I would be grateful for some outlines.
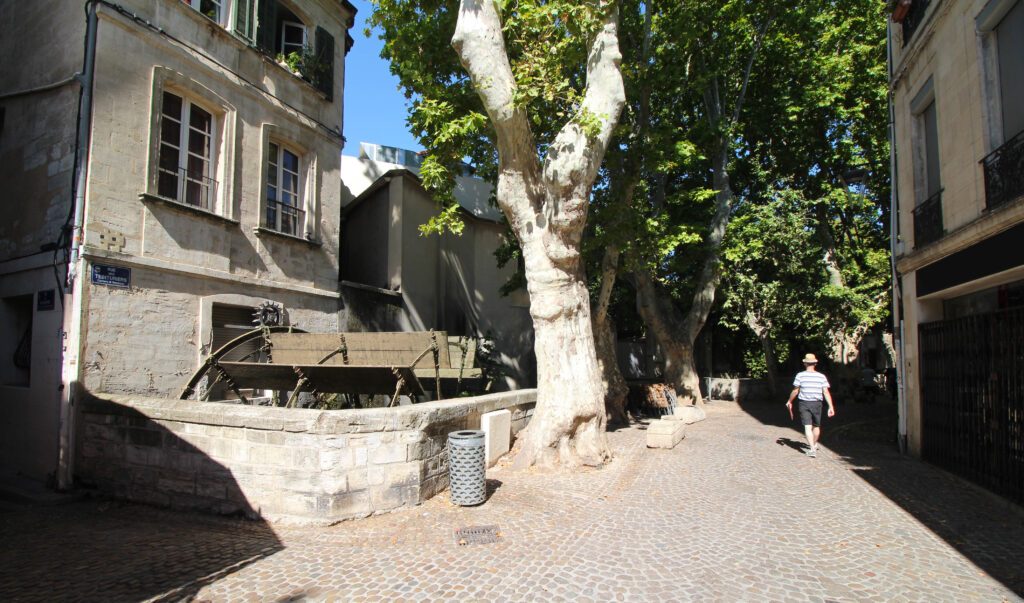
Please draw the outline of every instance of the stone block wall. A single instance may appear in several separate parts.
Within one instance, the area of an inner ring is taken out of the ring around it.
[[[707,386],[708,397],[713,400],[744,401],[748,402],[765,400],[770,394],[767,383],[760,379],[739,378],[735,379],[727,378],[709,378]]]
[[[177,508],[239,514],[292,523],[326,524],[418,504],[444,490],[448,486],[447,433],[461,429],[479,429],[481,414],[507,408],[512,414],[513,434],[527,425],[536,402],[536,389],[519,391],[391,408],[329,411],[259,407],[220,403],[95,394],[83,402],[79,423],[76,470],[79,482],[116,498]]]

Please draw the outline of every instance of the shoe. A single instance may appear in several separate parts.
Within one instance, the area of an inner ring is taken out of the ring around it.
[[[816,448],[810,448],[806,453],[808,457],[812,458],[816,458]]]

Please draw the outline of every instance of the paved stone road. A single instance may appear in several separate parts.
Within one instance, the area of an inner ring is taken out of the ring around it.
[[[319,529],[276,526],[97,501],[34,509],[8,504],[0,507],[0,600],[55,600],[347,601],[437,600],[538,601],[778,600],[783,601],[1018,601],[1024,593],[1024,511],[864,436],[873,423],[861,421],[878,409],[839,408],[842,422],[826,427],[826,450],[811,460],[797,450],[800,433],[782,422],[782,404],[743,409],[732,403],[713,403],[707,421],[689,427],[685,441],[672,451],[644,449],[642,427],[610,433],[617,457],[609,467],[563,475],[490,471],[491,498],[479,508],[454,508],[442,495],[415,509]],[[455,527],[500,525],[501,537],[497,544],[457,546],[452,538]]]

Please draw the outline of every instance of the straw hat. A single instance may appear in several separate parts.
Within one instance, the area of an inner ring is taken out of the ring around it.
[[[814,354],[809,353],[804,356],[802,361],[804,365],[815,364],[819,361]]]

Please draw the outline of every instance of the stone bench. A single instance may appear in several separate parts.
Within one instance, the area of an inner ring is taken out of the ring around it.
[[[650,422],[647,427],[646,444],[648,448],[652,448],[673,449],[685,436],[685,427],[686,423],[676,420],[659,419]]]

